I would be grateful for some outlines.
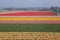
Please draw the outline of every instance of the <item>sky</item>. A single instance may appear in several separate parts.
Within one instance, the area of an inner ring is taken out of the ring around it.
[[[55,6],[60,7],[60,0],[0,0],[0,8],[11,7],[21,8],[32,7],[48,7]]]

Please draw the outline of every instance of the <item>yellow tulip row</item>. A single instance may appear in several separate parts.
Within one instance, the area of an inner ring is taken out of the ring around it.
[[[15,17],[0,17],[0,20],[60,20],[60,18],[43,18],[45,17],[41,18],[35,18],[33,17],[29,18],[25,17],[27,18],[22,17],[18,18],[19,17],[13,18]]]

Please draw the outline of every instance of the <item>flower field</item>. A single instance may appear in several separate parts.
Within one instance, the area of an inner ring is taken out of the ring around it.
[[[60,40],[60,32],[59,34],[60,30],[60,16],[58,16],[53,12],[51,11],[47,12],[49,11],[46,11],[42,12],[4,12],[0,13],[0,40]]]

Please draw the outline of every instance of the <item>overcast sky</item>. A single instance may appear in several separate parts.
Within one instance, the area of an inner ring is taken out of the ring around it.
[[[0,8],[5,7],[17,7],[22,8],[25,7],[23,8],[28,7],[47,7],[56,6],[60,7],[60,0],[0,0]]]

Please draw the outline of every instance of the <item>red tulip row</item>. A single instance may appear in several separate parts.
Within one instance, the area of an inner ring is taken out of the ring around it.
[[[56,14],[55,13],[51,11],[52,12],[14,12],[10,13],[12,12],[4,13],[5,14],[0,13],[0,16],[56,16]]]

